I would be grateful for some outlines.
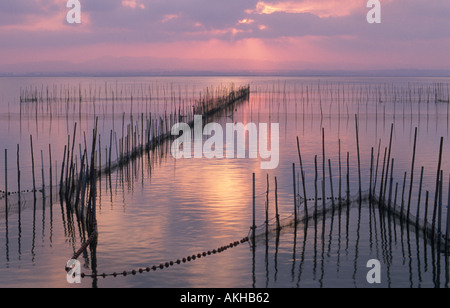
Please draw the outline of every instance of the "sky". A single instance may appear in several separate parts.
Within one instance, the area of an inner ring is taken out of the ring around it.
[[[381,0],[381,24],[371,24],[367,23],[367,0],[160,0],[81,0],[81,24],[69,24],[66,19],[68,11],[67,0],[16,0],[0,2],[0,74],[11,73],[88,72],[194,72],[198,71],[221,72],[254,72],[258,73],[300,71],[363,70],[450,70],[450,0]]]

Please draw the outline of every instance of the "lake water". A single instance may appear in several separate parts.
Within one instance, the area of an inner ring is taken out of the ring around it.
[[[253,191],[252,174],[256,180],[256,225],[264,225],[268,175],[270,220],[275,217],[275,177],[277,177],[279,214],[282,219],[292,215],[294,207],[293,178],[296,177],[296,192],[303,197],[297,148],[297,135],[300,140],[307,198],[315,198],[315,158],[318,166],[318,197],[322,197],[322,180],[328,197],[346,193],[347,152],[349,159],[349,179],[351,195],[357,194],[359,186],[355,114],[358,118],[361,178],[362,190],[369,190],[372,150],[374,154],[373,171],[378,157],[377,192],[380,188],[384,153],[388,150],[392,123],[394,128],[391,157],[394,161],[392,199],[396,182],[399,186],[397,203],[401,204],[404,173],[407,172],[404,200],[408,200],[415,131],[417,127],[417,145],[411,199],[411,212],[417,216],[420,174],[423,165],[424,171],[419,213],[422,222],[425,214],[425,192],[429,191],[428,221],[432,221],[440,143],[443,136],[442,234],[446,231],[450,161],[448,84],[450,79],[416,78],[375,78],[181,77],[173,78],[0,78],[0,163],[0,189],[5,190],[5,148],[8,156],[7,171],[8,191],[18,191],[17,164],[17,146],[19,150],[21,191],[33,189],[30,136],[34,145],[36,187],[46,186],[46,194],[22,193],[20,206],[15,195],[10,195],[7,211],[4,197],[0,201],[0,287],[7,287],[267,287],[372,287],[367,282],[367,260],[378,259],[382,267],[382,287],[448,287],[448,259],[419,232],[368,203],[331,213],[303,225],[284,228],[280,234],[272,232],[268,238],[260,237],[254,246],[245,243],[226,251],[165,269],[126,277],[84,278],[80,285],[69,285],[66,280],[65,264],[84,242],[81,226],[59,201],[56,184],[50,197],[49,191],[50,145],[52,154],[52,183],[59,183],[65,146],[77,123],[75,159],[79,161],[85,135],[89,145],[97,116],[103,167],[111,145],[112,161],[119,158],[121,139],[127,132],[127,124],[133,123],[137,138],[142,138],[142,123],[151,115],[156,119],[180,110],[188,111],[200,96],[218,96],[234,86],[250,85],[250,99],[210,119],[224,127],[229,123],[279,123],[279,167],[273,170],[261,170],[261,159],[173,159],[168,142],[123,168],[99,179],[97,201],[98,242],[96,252],[89,250],[79,258],[83,273],[118,273],[150,267],[216,249],[248,236],[252,220]],[[32,97],[37,92],[38,100],[25,101],[24,97]],[[323,165],[323,140],[325,145],[325,169]],[[294,177],[292,169],[293,162],[297,165]],[[333,191],[330,180],[330,164],[332,172]],[[309,200],[310,211],[315,201]],[[343,168],[339,174],[339,160]]]

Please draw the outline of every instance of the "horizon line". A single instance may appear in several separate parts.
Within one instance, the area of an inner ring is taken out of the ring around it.
[[[273,71],[226,71],[194,70],[150,71],[126,71],[128,70],[105,72],[107,71],[91,72],[87,71],[73,72],[0,72],[0,77],[4,78],[7,77],[71,77],[443,77],[450,77],[450,70],[440,69],[373,69],[351,70],[343,70],[339,69],[331,70],[317,70],[307,69],[309,70]]]

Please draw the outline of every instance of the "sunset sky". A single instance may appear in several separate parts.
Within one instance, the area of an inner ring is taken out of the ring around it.
[[[277,72],[311,70],[358,70],[411,69],[450,70],[450,0],[381,0],[382,24],[369,24],[366,19],[368,11],[367,0],[290,0],[285,1],[235,0],[82,0],[82,24],[72,26],[66,22],[67,0],[15,0],[0,2],[0,73],[75,72],[154,72],[181,71],[245,72]]]

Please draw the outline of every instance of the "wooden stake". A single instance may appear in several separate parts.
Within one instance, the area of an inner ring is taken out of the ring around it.
[[[437,228],[436,232],[439,239],[438,243],[440,244],[440,239],[442,232],[442,210],[443,204],[442,200],[443,194],[443,171],[441,170],[440,184],[439,193],[439,202],[438,217]]]
[[[296,178],[295,163],[292,164],[293,174],[293,184],[294,202],[294,211],[295,223],[297,223],[297,200],[296,183]]]
[[[7,171],[8,164],[7,153],[7,149],[5,149],[5,194],[6,206],[7,208],[8,192],[8,169]]]
[[[323,171],[322,190],[322,199],[323,211],[325,215],[326,203],[325,185],[326,171],[325,173],[326,168],[326,164],[325,147],[325,135],[324,128],[322,128],[322,140],[323,158]]]
[[[266,218],[265,222],[266,226],[266,233],[268,233],[269,215],[269,197],[270,187],[269,178],[269,174],[267,174],[267,182],[266,199],[266,206],[265,210]]]
[[[449,251],[450,233],[450,175],[449,177],[449,191],[448,200],[447,215],[446,232],[446,248],[445,246],[446,255],[447,255]]]
[[[43,152],[41,149],[41,166],[42,182],[42,193],[45,197],[45,180],[44,167]]]
[[[318,184],[317,186],[318,178],[318,171],[317,154],[315,157],[315,207],[314,216],[316,221],[317,219],[318,201]]]
[[[297,146],[300,164],[301,175],[302,177],[302,182],[304,198],[304,206],[305,216],[308,217],[308,216],[307,197],[305,179],[305,174],[303,168],[302,158],[301,154],[300,147],[299,137],[297,137]]]
[[[407,220],[409,220],[409,216],[411,207],[411,201],[412,189],[414,178],[414,174],[415,160],[416,154],[417,136],[417,128],[416,126],[415,131],[414,143],[413,154],[411,170],[411,175],[409,192],[408,203],[408,213]]]
[[[386,194],[386,189],[388,180],[388,176],[390,167],[389,162],[390,164],[391,153],[392,145],[393,135],[394,125],[393,122],[391,126],[390,141],[388,154],[387,161],[386,177],[385,180],[385,186],[383,190],[383,198]]]
[[[62,194],[63,182],[64,177],[65,163],[66,159],[67,145],[66,145],[64,149],[63,161],[62,166],[61,172],[60,185],[60,194]]]
[[[407,172],[405,172],[404,177],[402,193],[401,210],[400,216],[401,214],[401,219],[403,219],[404,214],[405,198],[404,200],[405,190],[406,180],[407,176]]]
[[[384,179],[386,163],[387,149],[388,148],[385,148],[385,152],[384,156],[382,172],[381,180],[380,191],[379,200],[379,204],[380,206],[384,206],[384,195],[383,197]]]
[[[34,155],[33,144],[32,135],[30,135],[31,152],[32,164],[32,171],[33,183],[33,187],[34,197],[36,197],[36,187],[35,174]]]
[[[397,181],[395,191],[394,201],[393,208],[393,212],[395,213],[396,208],[397,204],[398,188],[399,184]]]
[[[373,189],[372,195],[375,196],[376,196],[376,189],[378,177],[378,170],[380,157],[381,147],[381,139],[379,142],[377,158],[376,168],[375,171],[375,175]]]
[[[277,177],[275,177],[275,194],[276,208],[276,212],[277,230],[279,231],[281,229],[280,220],[279,212],[278,201],[278,188]]]
[[[254,172],[253,174],[253,222],[252,227],[253,233],[252,231],[253,240],[253,244],[255,243],[256,229],[256,190],[255,185],[256,187],[256,182],[255,178],[256,176]]]
[[[392,159],[391,172],[390,183],[389,188],[388,205],[389,210],[391,206],[392,197],[393,181],[394,180],[393,176],[394,164],[394,159]]]
[[[53,187],[53,183],[52,168],[52,155],[51,146],[49,143],[49,158],[50,178],[50,196],[52,202]]]
[[[342,172],[341,155],[341,141],[339,138],[339,208],[341,208],[342,196]]]
[[[440,150],[438,166],[436,182],[436,186],[434,204],[433,217],[432,221],[432,225],[433,235],[436,229],[436,222],[438,207],[438,199],[439,191],[440,177],[442,160],[443,145],[444,139],[442,136],[440,146]]]
[[[417,207],[416,225],[416,229],[417,228],[419,227],[420,211],[421,203],[422,187],[423,183],[424,167],[422,167],[421,170],[421,174],[419,188],[418,204]]]
[[[370,175],[369,193],[369,201],[372,202],[372,190],[373,174],[374,156],[374,149],[372,146],[371,153],[371,158]]]
[[[347,205],[351,204],[350,203],[350,193],[351,195],[350,188],[350,169],[349,160],[350,154],[351,153],[347,152]]]
[[[19,207],[20,209],[21,195],[21,178],[20,165],[19,148],[19,144],[17,144],[17,175],[18,185],[19,203]]]
[[[111,129],[110,134],[110,139],[109,156],[109,161],[108,165],[109,173],[111,173],[111,164],[112,156],[111,158],[112,154],[112,146],[113,136],[113,132]]]
[[[447,226],[445,234],[445,254],[447,257],[449,252],[450,236],[450,178],[449,176],[448,189],[448,194],[447,213]]]
[[[358,121],[358,117],[359,116],[355,115],[356,126],[356,130],[357,148],[358,164],[358,168],[359,186],[359,200],[362,201],[362,192],[361,175],[361,161],[360,156],[359,137],[359,132]]]
[[[331,196],[333,210],[335,207],[335,201],[334,194],[333,183],[332,170],[331,165],[331,161],[329,158],[328,162],[329,166],[330,185],[331,189]]]
[[[428,215],[429,199],[429,191],[426,191],[425,207],[424,222],[424,232],[426,232],[428,224]]]

